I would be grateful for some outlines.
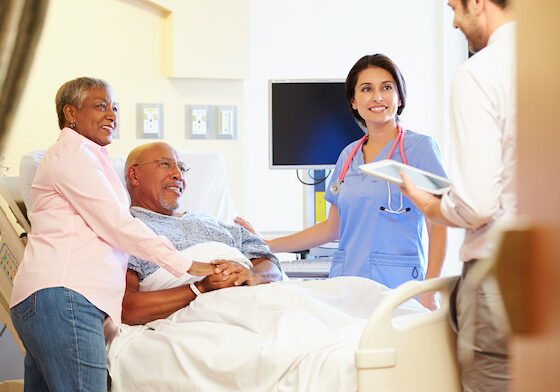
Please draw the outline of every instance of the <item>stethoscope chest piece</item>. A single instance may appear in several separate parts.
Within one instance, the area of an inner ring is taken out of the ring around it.
[[[341,186],[342,181],[338,179],[337,180],[331,183],[329,187],[330,192],[333,194],[337,194],[340,192]]]

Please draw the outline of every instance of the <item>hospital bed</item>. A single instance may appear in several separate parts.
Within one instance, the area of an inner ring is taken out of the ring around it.
[[[450,293],[456,282],[456,276],[420,282],[409,282],[393,290],[385,290],[380,302],[358,330],[351,347],[351,355],[345,358],[352,372],[347,376],[355,379],[350,390],[367,391],[415,391],[446,392],[461,391],[455,356],[455,334],[450,326],[448,301]],[[0,279],[0,321],[7,324],[9,330],[23,352],[23,348],[11,324],[8,307],[13,276],[22,257],[25,244],[25,233],[30,231],[29,223],[25,217],[24,200],[29,199],[29,185],[43,152],[38,150],[23,157],[20,170],[21,178],[2,177],[0,183],[1,208],[0,219],[0,244],[2,248]],[[230,222],[235,214],[227,186],[224,160],[219,154],[200,152],[180,152],[182,158],[192,169],[188,172],[186,192],[179,209],[210,214]],[[421,311],[396,317],[402,304],[422,293],[436,291],[441,294],[441,309],[431,313]],[[164,378],[165,368],[162,363],[173,363],[175,355],[172,347],[143,359],[151,370],[150,377],[160,369]],[[124,166],[124,157],[114,157],[113,163],[117,173],[122,174]],[[280,389],[265,390],[302,390],[285,381]],[[329,358],[329,352],[312,354],[317,357]],[[135,363],[136,375],[141,376],[143,369]],[[315,368],[315,372],[322,377],[325,369]],[[114,380],[120,376],[110,368],[111,376]],[[148,389],[153,390],[182,390],[180,385],[172,389]],[[150,342],[135,341],[143,346],[148,346]],[[335,284],[344,286],[340,281],[334,280]],[[245,369],[253,374],[256,369]],[[282,342],[277,350],[282,351]]]

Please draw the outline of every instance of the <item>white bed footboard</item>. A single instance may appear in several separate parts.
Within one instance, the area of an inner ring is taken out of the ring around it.
[[[450,324],[449,315],[449,297],[459,277],[449,277],[421,281],[410,281],[396,288],[373,312],[363,332],[358,349],[355,355],[355,361],[358,373],[358,391],[403,392],[407,391],[424,392],[448,392],[461,391],[456,356],[456,335]],[[392,319],[392,313],[398,305],[421,294],[436,291],[441,292],[441,308],[434,312]]]

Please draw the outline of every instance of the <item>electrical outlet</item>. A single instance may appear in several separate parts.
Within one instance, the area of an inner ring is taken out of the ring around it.
[[[207,126],[207,112],[206,108],[200,108],[196,109],[194,107],[191,111],[191,123],[192,135],[206,135],[208,131]]]

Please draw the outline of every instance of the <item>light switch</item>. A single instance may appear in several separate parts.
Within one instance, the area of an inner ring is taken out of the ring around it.
[[[217,127],[217,137],[219,138],[232,139],[236,138],[236,106],[218,106],[217,109],[218,122]]]
[[[233,111],[231,110],[222,110],[220,113],[220,135],[228,135],[232,136],[233,134]]]

